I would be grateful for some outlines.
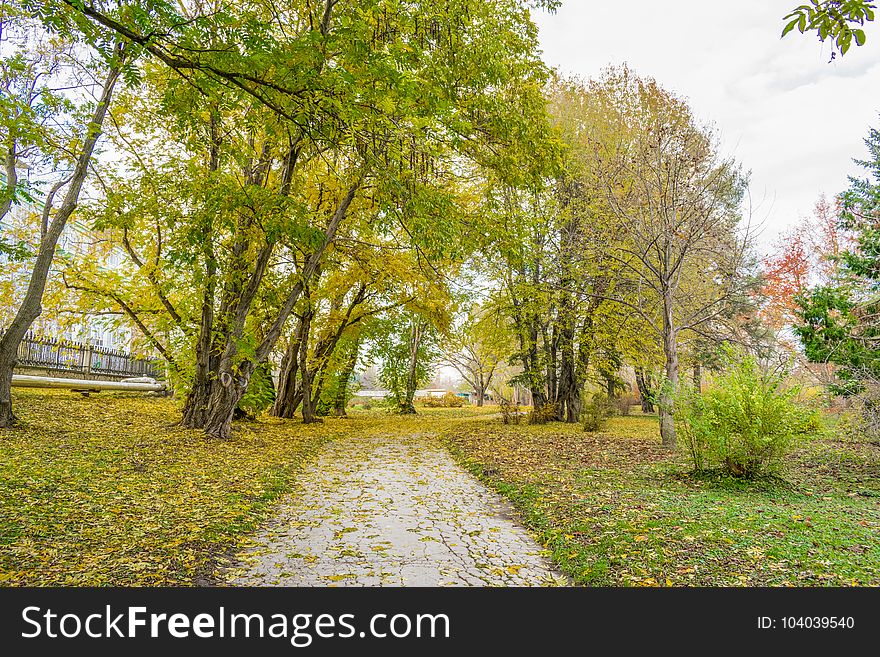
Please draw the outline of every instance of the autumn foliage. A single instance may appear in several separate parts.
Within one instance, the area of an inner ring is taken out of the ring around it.
[[[780,235],[774,242],[772,252],[762,261],[763,286],[762,291],[765,301],[761,314],[763,319],[773,327],[778,329],[793,323],[797,306],[796,297],[813,284],[830,280],[835,274],[837,266],[835,258],[840,252],[842,236],[837,225],[838,201],[833,205],[822,195],[815,204],[813,216],[804,219]]]

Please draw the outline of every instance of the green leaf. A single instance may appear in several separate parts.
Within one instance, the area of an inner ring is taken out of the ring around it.
[[[781,37],[785,37],[788,33],[794,29],[798,22],[798,18],[796,18],[786,25],[782,33]]]
[[[860,46],[864,45],[866,39],[864,31],[860,29],[853,30],[853,32],[857,45]]]

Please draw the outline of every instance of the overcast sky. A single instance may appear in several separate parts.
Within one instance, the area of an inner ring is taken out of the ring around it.
[[[830,63],[830,48],[814,36],[794,33],[781,40],[782,17],[801,0],[687,0],[606,2],[602,0],[566,0],[556,15],[535,12],[546,62],[563,73],[592,78],[608,65],[626,63],[641,75],[654,77],[663,87],[689,99],[699,118],[715,123],[721,133],[723,148],[751,171],[752,216],[764,225],[760,240],[765,249],[780,230],[809,214],[821,191],[830,197],[847,188],[847,175],[860,173],[852,158],[867,155],[863,143],[869,127],[880,127],[880,24],[869,25],[867,44]]]

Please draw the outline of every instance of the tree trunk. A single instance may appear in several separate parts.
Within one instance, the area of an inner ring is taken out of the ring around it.
[[[664,333],[663,337],[664,347],[666,380],[662,384],[659,401],[660,427],[661,438],[663,446],[672,449],[676,444],[676,434],[674,420],[674,396],[678,386],[678,368],[677,333],[674,329],[670,302],[666,307],[664,314]]]
[[[193,384],[184,407],[181,425],[187,428],[203,428],[207,420],[207,410],[213,382],[219,363],[219,355],[214,348],[214,311],[217,265],[213,245],[213,221],[207,227],[202,239],[205,274],[205,286],[203,294],[199,334],[196,350],[196,365]],[[210,120],[211,135],[211,145],[209,156],[208,169],[213,172],[219,170],[221,141],[213,113]]]
[[[651,374],[646,374],[645,370],[641,368],[636,368],[636,381],[641,401],[642,413],[654,413],[654,406],[652,401],[653,395],[652,387],[653,383]]]
[[[118,45],[117,50],[120,61],[110,69],[104,83],[101,95],[87,128],[87,133],[65,196],[41,241],[24,298],[12,321],[0,338],[0,428],[12,426],[16,421],[12,406],[11,385],[13,371],[16,364],[19,345],[35,320],[42,312],[41,302],[57,243],[70,217],[77,207],[80,193],[87,175],[89,166],[115,86],[120,74],[124,52],[123,47]]]
[[[271,414],[276,417],[292,419],[295,415],[302,398],[301,390],[298,385],[297,380],[300,366],[299,355],[303,340],[308,340],[304,332],[305,326],[304,317],[298,317],[294,334],[291,338],[282,361],[279,377],[278,393]]]
[[[299,361],[300,367],[300,384],[302,399],[302,413],[303,423],[308,424],[320,421],[315,415],[315,403],[312,386],[313,382],[313,370],[309,367],[308,358],[308,338],[311,327],[312,311],[308,311],[304,316],[303,339],[300,345]]]
[[[548,392],[548,401],[556,403],[558,399],[557,356],[557,327],[555,323],[551,329],[551,337],[548,338],[546,325],[542,327],[541,334],[544,345],[544,350],[546,358],[546,377]]]
[[[693,372],[693,384],[695,392],[701,393],[702,387],[702,369],[701,364],[698,360],[694,365]]]
[[[542,380],[538,351],[538,331],[537,320],[533,320],[532,324],[529,328],[529,334],[530,342],[525,365],[525,369],[528,374],[529,386],[532,399],[533,410],[539,411],[544,408],[548,401],[543,381]]]
[[[357,363],[360,347],[360,337],[354,339],[351,351],[339,376],[336,394],[334,399],[333,414],[337,417],[347,417],[346,408],[348,386]]]
[[[574,313],[569,295],[563,295],[560,302],[559,352],[560,364],[557,399],[557,419],[569,423],[578,423],[580,414],[580,386],[577,380],[574,344]]]
[[[18,421],[13,413],[11,393],[11,389],[13,370],[17,360],[17,352],[18,345],[15,345],[16,351],[12,352],[8,350],[12,343],[10,342],[8,346],[4,346],[2,352],[0,352],[0,428],[6,428],[11,427]]]
[[[196,367],[192,387],[185,403],[181,425],[187,428],[203,428],[207,419],[207,410],[217,367],[219,363],[219,355],[215,352],[212,338],[214,321],[213,304],[214,285],[210,282],[213,278],[212,273],[207,284],[203,301],[199,338],[196,349]],[[208,265],[209,271],[212,266]]]
[[[212,372],[208,370],[201,372],[197,370],[195,378],[191,389],[187,397],[184,407],[181,422],[181,426],[188,428],[203,428],[207,420],[207,411],[212,390],[212,380],[208,378]]]
[[[414,396],[417,384],[418,355],[423,335],[424,327],[423,319],[416,319],[413,326],[410,344],[410,358],[407,376],[405,395],[405,399],[400,403],[399,413],[404,414],[415,414],[416,410],[414,406]]]
[[[217,382],[213,385],[209,399],[204,428],[206,434],[210,437],[220,439],[229,439],[231,435],[231,426],[236,407],[246,392],[248,383],[253,370],[253,363],[247,361],[241,364],[241,370],[234,375],[230,373],[232,371],[231,364],[225,363],[220,366],[220,376]]]

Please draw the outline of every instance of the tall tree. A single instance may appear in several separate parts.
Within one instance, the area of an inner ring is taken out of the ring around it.
[[[829,203],[823,195],[815,203],[813,215],[787,230],[774,242],[772,254],[765,258],[762,263],[763,286],[762,293],[766,300],[761,312],[763,319],[776,329],[792,325],[796,321],[797,299],[811,286],[832,282],[838,275],[840,251],[847,241],[837,225],[837,209]]]
[[[459,323],[452,327],[442,344],[443,359],[458,371],[467,384],[473,388],[478,406],[482,407],[497,370],[507,357],[511,337],[506,325],[506,318],[493,311],[490,306],[475,306],[466,312]]]
[[[880,389],[880,297],[880,196],[880,131],[871,128],[865,141],[869,155],[867,160],[856,160],[869,174],[864,178],[850,177],[850,188],[841,195],[842,202],[838,219],[845,238],[845,246],[836,258],[841,266],[836,278],[804,291],[797,299],[799,321],[794,330],[802,341],[806,355],[812,362],[836,364],[837,383],[832,389],[839,394],[862,396],[861,408],[867,431],[875,436],[880,435],[880,418],[877,396]]]
[[[15,421],[12,404],[11,383],[20,343],[42,310],[42,300],[58,242],[77,206],[114,92],[128,57],[126,45],[118,43],[98,54],[93,65],[104,80],[95,85],[96,93],[84,124],[74,128],[76,135],[69,144],[55,142],[50,126],[69,120],[65,115],[70,108],[43,79],[57,78],[56,58],[36,50],[36,60],[26,54],[38,37],[26,16],[15,18],[25,24],[24,34],[18,36],[15,51],[2,62],[7,94],[2,97],[3,112],[0,139],[5,148],[5,188],[0,206],[1,218],[26,196],[16,173],[26,157],[41,158],[51,163],[64,162],[72,166],[71,173],[55,177],[43,201],[38,247],[28,275],[27,288],[11,320],[0,336],[0,427],[12,426]],[[4,15],[2,28],[8,33],[11,25]],[[60,194],[61,200],[53,215],[55,199]]]
[[[639,79],[626,69],[613,70],[591,88],[609,120],[610,129],[597,133],[599,162],[606,173],[606,197],[624,239],[612,247],[613,256],[632,283],[632,296],[616,295],[615,300],[638,313],[661,340],[665,361],[665,381],[658,396],[662,444],[675,446],[674,397],[679,377],[679,344],[687,332],[698,334],[729,310],[732,304],[747,292],[750,280],[745,276],[749,252],[749,235],[736,232],[740,219],[738,206],[743,194],[745,180],[735,163],[720,157],[717,143],[709,130],[698,125],[688,106],[649,80]]]
[[[370,359],[378,364],[379,379],[390,393],[397,412],[403,414],[415,414],[414,396],[417,388],[429,380],[432,366],[439,355],[437,348],[438,329],[433,324],[430,316],[417,310],[407,310],[394,313],[384,318],[381,327],[374,330]]]

